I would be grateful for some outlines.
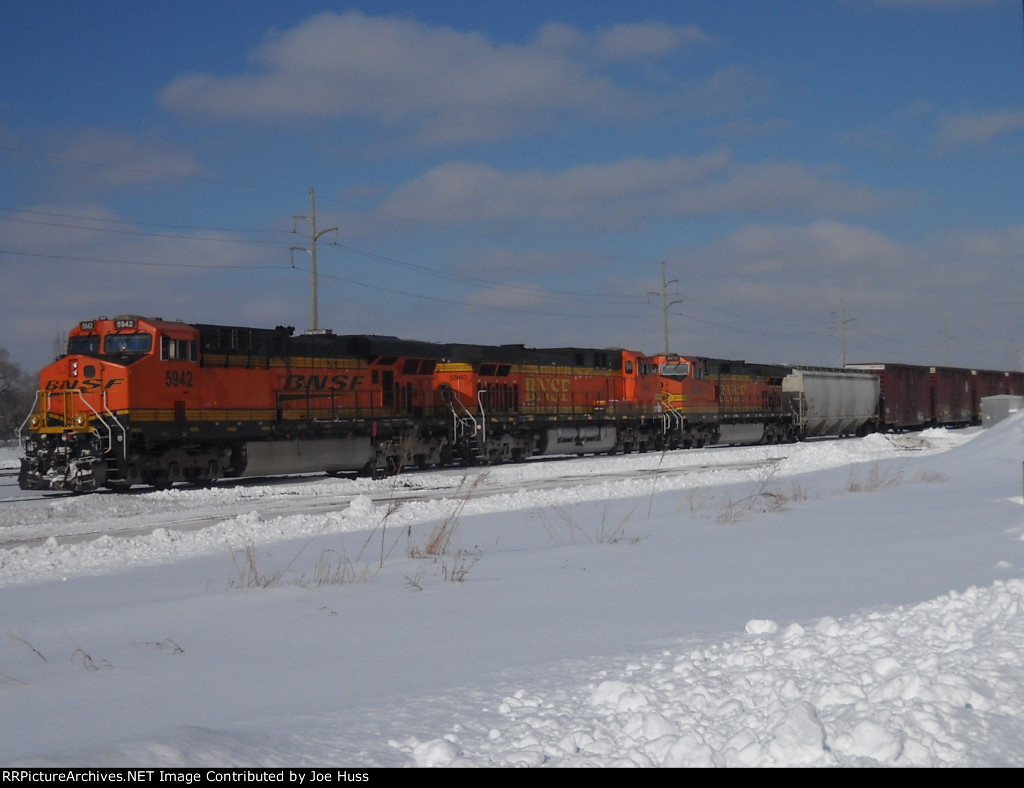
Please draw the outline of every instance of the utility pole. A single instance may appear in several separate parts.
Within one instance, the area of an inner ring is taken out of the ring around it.
[[[838,329],[839,327],[841,342],[841,364],[844,369],[847,363],[847,349],[846,326],[849,323],[855,322],[856,318],[846,319],[845,304],[844,300],[841,296],[840,302],[839,321]],[[830,313],[835,317],[836,312]]]
[[[660,294],[662,301],[664,343],[664,351],[667,356],[670,352],[668,311],[671,306],[683,303],[683,299],[677,299],[672,301],[668,301],[668,286],[671,284],[678,284],[679,279],[666,280],[666,264],[662,260],[662,282]],[[658,295],[659,293],[654,291],[649,291],[648,295]]]
[[[310,193],[311,212],[309,216],[294,215],[293,220],[307,220],[310,224],[310,231],[311,243],[310,247],[291,247],[292,251],[305,251],[311,255],[312,282],[311,331],[319,331],[318,318],[318,282],[317,259],[317,243],[320,237],[331,232],[337,233],[338,227],[333,227],[317,232],[316,224],[315,191],[311,188]],[[297,231],[293,224],[293,232]],[[334,241],[337,242],[337,234]]]

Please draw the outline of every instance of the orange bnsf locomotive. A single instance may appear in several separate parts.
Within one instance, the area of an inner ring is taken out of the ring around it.
[[[84,321],[70,332],[66,355],[43,370],[36,403],[21,432],[25,453],[20,474],[21,488],[85,491],[106,487],[121,491],[139,483],[163,488],[180,481],[202,484],[219,478],[313,472],[391,473],[402,467],[515,459],[540,454],[621,450],[650,442],[656,411],[636,406],[637,391],[645,387],[638,356],[625,351],[574,349],[529,350],[520,346],[488,347],[438,344],[373,336],[342,336],[320,331],[294,336],[291,328],[266,329],[182,323],[132,316]]]
[[[18,482],[23,489],[90,491],[104,487],[121,491],[140,483],[163,489],[179,481],[205,485],[215,479],[318,472],[384,475],[404,467],[520,460],[534,456],[657,450],[723,443],[772,443],[816,435],[857,433],[870,428],[878,398],[878,378],[870,372],[818,371],[671,355],[648,356],[623,349],[545,348],[432,343],[387,337],[310,332],[295,336],[292,328],[267,329],[184,323],[132,316],[84,321],[70,332],[66,354],[42,371],[36,402],[20,433],[25,453]]]

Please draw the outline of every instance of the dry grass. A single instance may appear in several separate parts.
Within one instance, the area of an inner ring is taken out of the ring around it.
[[[568,543],[575,545],[579,541],[590,544],[615,544],[622,543],[635,544],[641,541],[643,537],[627,537],[627,526],[636,509],[632,509],[623,517],[613,516],[614,500],[609,496],[605,500],[599,521],[589,527],[578,523],[573,513],[573,506],[561,506],[535,507],[535,514],[542,524],[552,541],[561,546],[566,543],[562,535],[568,536]],[[562,524],[558,526],[548,514],[550,510]]]
[[[265,589],[279,586],[285,576],[290,573],[299,557],[313,540],[308,540],[284,568],[266,569],[260,565],[260,557],[254,545],[248,542],[240,553],[232,552],[232,560],[235,576],[229,580],[228,587],[234,589],[257,588]],[[329,585],[338,585],[355,582],[364,583],[371,577],[371,571],[369,566],[364,565],[359,569],[349,560],[342,541],[340,551],[328,548],[321,551],[314,566],[311,583],[318,586]],[[294,584],[299,585],[308,584],[305,575],[295,575]]]
[[[97,671],[112,667],[111,662],[104,660],[98,662],[94,660],[92,656],[79,647],[71,654],[71,661],[73,664],[77,661],[81,662],[84,669],[88,671]]]
[[[46,657],[28,641],[26,639],[16,636],[8,635],[8,640],[14,644],[24,646],[33,652],[38,658],[44,662],[48,661]]]
[[[847,491],[856,493],[865,492],[873,492],[885,487],[897,486],[902,483],[902,471],[892,472],[884,470],[879,462],[874,462],[868,472],[867,478],[862,480],[858,469],[851,470],[851,474],[847,486]]]
[[[452,538],[457,530],[461,516],[466,505],[476,489],[483,483],[487,476],[487,472],[480,472],[471,482],[467,484],[468,477],[464,477],[457,491],[457,497],[455,505],[448,515],[433,528],[427,538],[425,545],[421,548],[410,546],[409,553],[411,557],[444,555],[448,553]]]
[[[269,588],[277,585],[286,572],[288,568],[269,571],[261,568],[259,564],[259,556],[255,546],[247,541],[240,554],[232,551],[231,555],[234,572],[234,578],[229,581],[228,586],[235,589],[246,588]]]
[[[370,568],[364,564],[360,570],[348,559],[343,547],[341,551],[330,549],[323,550],[318,557],[313,573],[312,584],[317,586],[332,585],[340,585],[353,582],[366,583],[370,576]]]
[[[185,653],[185,649],[168,637],[162,640],[154,642],[145,642],[143,646],[157,651],[175,654],[180,654]]]
[[[463,549],[451,553],[451,542],[458,528],[463,511],[474,492],[487,479],[487,471],[479,473],[470,481],[465,476],[459,486],[456,503],[450,512],[430,530],[423,546],[411,543],[412,529],[408,530],[408,554],[410,558],[432,558],[434,565],[439,571],[444,582],[464,582],[470,570],[479,560],[479,554]],[[412,590],[423,590],[424,570],[420,569],[414,576],[405,575],[406,587]]]
[[[260,569],[258,556],[255,546],[247,542],[240,554],[232,550],[231,555],[234,577],[228,581],[228,588],[267,588],[276,583],[280,578],[280,573],[268,574]]]
[[[457,583],[465,581],[471,568],[479,561],[479,555],[471,553],[466,550],[461,550],[443,560],[439,560],[439,565],[444,581]]]

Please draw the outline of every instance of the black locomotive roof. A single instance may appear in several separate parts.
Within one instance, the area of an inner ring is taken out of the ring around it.
[[[381,335],[340,335],[327,331],[311,332],[295,335],[292,327],[280,326],[270,329],[203,324],[192,324],[200,331],[200,344],[204,352],[263,356],[330,358],[335,357],[361,358],[369,361],[394,358],[427,358],[442,362],[465,363],[475,365],[483,363],[568,366],[596,368],[618,368],[621,364],[621,349],[565,348],[529,348],[520,344],[494,346],[459,343],[438,343]]]

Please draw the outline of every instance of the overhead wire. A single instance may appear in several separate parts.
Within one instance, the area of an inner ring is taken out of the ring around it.
[[[439,270],[345,244],[325,244],[320,250],[334,246],[349,253],[429,277],[562,303],[582,303],[639,307],[652,305],[645,295],[607,294],[509,284],[483,278]],[[95,223],[225,233],[255,233],[295,236],[294,231],[253,228],[220,228],[114,219],[1,207],[3,211]],[[88,231],[179,240],[273,246],[284,241],[146,232],[136,230],[86,226],[14,217],[0,216],[0,221],[10,221]],[[79,160],[68,157],[35,152],[0,144],[0,149],[27,155],[91,166],[264,191],[292,193],[288,190],[189,175],[182,175]],[[4,254],[61,260],[155,267],[226,269],[276,269],[284,266],[262,265],[256,266],[207,263],[178,263],[79,257],[68,255],[48,255],[0,250]],[[387,292],[477,308],[571,317],[582,316],[546,310],[533,312],[436,297],[332,276],[322,271],[317,275]],[[722,314],[739,321],[779,327],[792,327],[792,321],[736,313],[701,301],[687,294],[685,301]],[[465,231],[386,213],[387,217],[454,234],[508,242],[509,238]],[[749,329],[706,320],[685,313],[685,318],[734,333],[765,335],[763,328]],[[622,260],[616,256],[547,249],[558,254],[610,260]],[[802,335],[822,330],[819,325],[805,324]],[[772,334],[781,337],[794,337],[802,334],[785,331]],[[340,200],[322,195],[321,200],[342,204]],[[603,315],[603,319],[618,319],[623,315]]]
[[[509,284],[483,278],[437,270],[365,250],[346,244],[326,244],[320,249],[335,247],[372,260],[437,278],[477,285],[481,285],[494,289],[531,295],[535,297],[561,301],[566,299],[594,303],[645,303],[641,296],[611,295]],[[239,243],[261,245],[280,245],[278,241],[147,232],[133,230],[82,225],[5,216],[0,216],[0,220],[68,229],[137,236],[193,241],[207,241],[217,243]],[[254,232],[250,229],[194,227],[183,225],[166,225],[154,223],[135,223],[128,220],[115,220],[38,211],[21,211],[30,214],[77,220],[154,227],[174,227],[180,229],[193,229],[211,232]],[[261,232],[295,236],[294,231],[262,230]],[[20,210],[0,207],[4,211]]]
[[[592,312],[582,314],[578,313],[566,313],[554,312],[548,309],[530,309],[522,307],[505,307],[492,304],[477,304],[465,301],[458,301],[430,295],[420,292],[411,292],[381,285],[364,282],[347,277],[321,272],[320,277],[383,292],[469,308],[513,313],[517,314],[562,317],[578,319],[623,320],[636,320],[636,314],[596,314]]]
[[[235,265],[211,263],[179,263],[166,261],[156,262],[151,262],[135,260],[122,260],[107,258],[100,258],[29,252],[21,250],[0,249],[0,254],[12,256],[20,256],[33,258],[75,262],[81,262],[165,268],[229,269],[242,270],[288,270],[288,267],[280,265]]]
[[[237,243],[261,245],[278,245],[275,241],[249,239],[200,236],[164,233],[157,233],[98,227],[92,227],[62,223],[46,222],[37,220],[6,217],[0,216],[0,221],[5,221],[61,228],[113,234],[193,241],[210,241],[220,243]]]

